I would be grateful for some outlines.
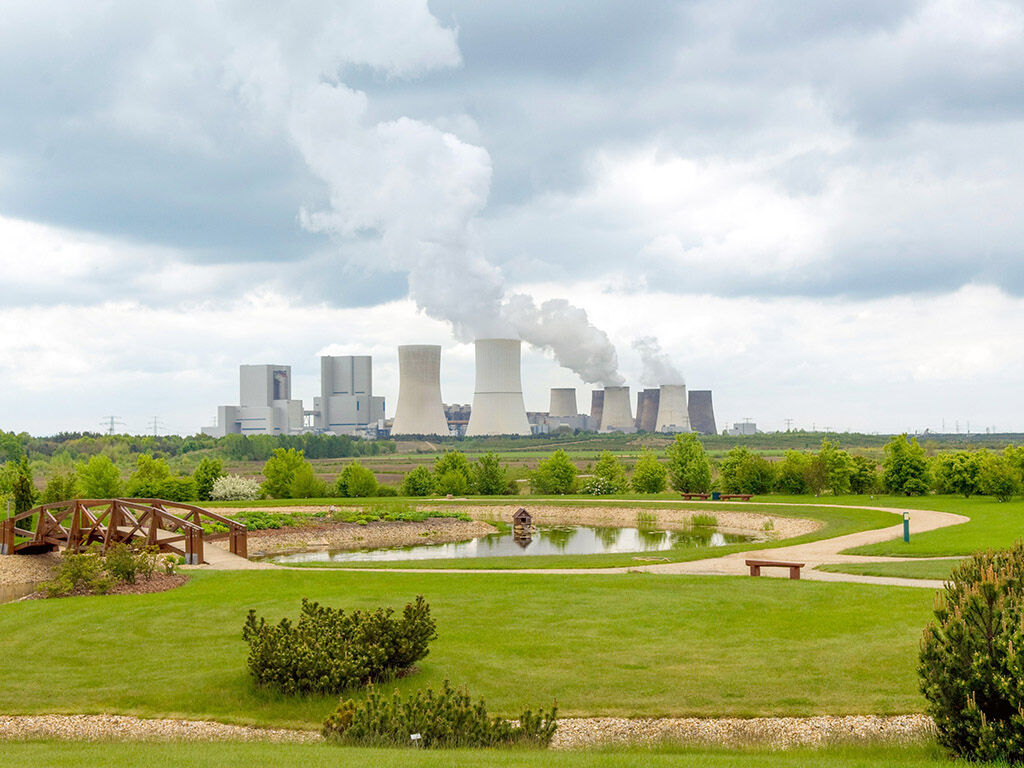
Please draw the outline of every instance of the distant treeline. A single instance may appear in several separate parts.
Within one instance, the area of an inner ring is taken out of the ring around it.
[[[339,458],[361,456],[372,456],[395,452],[395,443],[385,440],[375,441],[331,434],[273,435],[256,435],[250,436],[231,434],[221,438],[200,434],[190,436],[168,435],[106,435],[98,433],[64,432],[49,437],[36,437],[26,434],[0,431],[0,461],[19,461],[23,456],[31,460],[47,460],[58,455],[64,455],[75,461],[102,454],[117,460],[140,454],[147,454],[155,457],[174,458],[201,451],[228,460],[266,461],[277,448],[302,450],[307,458]]]

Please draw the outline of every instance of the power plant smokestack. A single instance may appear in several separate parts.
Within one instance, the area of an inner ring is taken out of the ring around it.
[[[552,388],[550,394],[549,417],[554,418],[563,418],[574,417],[578,415],[575,388]]]
[[[638,400],[636,417],[635,421],[637,430],[647,432],[654,432],[656,427],[658,415],[660,399],[660,390],[656,389],[645,389],[638,393]]]
[[[636,428],[632,412],[629,390],[629,386],[605,386],[604,391],[603,411],[600,431],[605,432],[615,431],[626,432],[634,432]]]
[[[590,419],[590,428],[595,431],[599,431],[603,415],[604,394],[604,390],[593,390],[592,397]]]
[[[686,387],[685,385],[671,385],[667,384],[660,387],[659,405],[655,432],[691,432]]]
[[[475,341],[476,381],[473,404],[466,436],[497,435],[530,435],[531,431],[526,414],[521,381],[521,342],[516,339],[479,339]]]
[[[688,405],[688,411],[692,430],[702,434],[717,434],[717,431],[712,402],[712,390],[695,390],[689,392]]]
[[[404,345],[398,347],[399,365],[399,396],[391,432],[395,435],[429,435],[448,436],[449,430],[442,402],[440,386],[440,365],[441,347],[437,345]]]

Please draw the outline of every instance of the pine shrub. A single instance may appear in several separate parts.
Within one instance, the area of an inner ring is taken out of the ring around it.
[[[303,599],[300,618],[294,625],[287,617],[273,626],[250,610],[243,631],[243,638],[249,645],[248,667],[255,682],[290,695],[304,693],[339,693],[350,688],[389,679],[427,655],[429,643],[436,638],[436,627],[427,604],[421,595],[414,602],[406,605],[401,616],[396,618],[392,609],[380,608],[372,612],[355,611],[350,613]]]
[[[500,718],[488,716],[484,700],[473,703],[466,689],[454,689],[446,678],[440,691],[436,693],[429,687],[404,700],[397,691],[387,699],[372,689],[366,699],[358,703],[350,699],[343,701],[324,723],[323,734],[327,739],[353,745],[374,746],[419,746],[427,748],[460,748],[520,745],[543,747],[549,744],[557,726],[557,708],[534,713],[530,710],[522,712],[517,724]]]
[[[1024,546],[1020,543],[1010,550],[979,553],[959,566],[937,598],[933,621],[925,629],[921,644],[919,672],[929,714],[935,719],[939,742],[955,756],[971,760],[1016,763],[1024,761]]]

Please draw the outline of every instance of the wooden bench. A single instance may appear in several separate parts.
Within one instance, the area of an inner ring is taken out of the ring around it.
[[[758,560],[753,560],[749,559],[744,561],[750,569],[750,576],[755,577],[760,576],[760,569],[764,567],[782,567],[789,568],[791,580],[800,580],[800,569],[806,564],[789,562]]]
[[[752,494],[720,494],[719,499],[722,500],[731,500],[736,499],[746,501],[751,500]]]
[[[704,493],[683,493],[681,495],[684,500],[695,500],[693,499],[707,500],[710,496],[710,494]]]

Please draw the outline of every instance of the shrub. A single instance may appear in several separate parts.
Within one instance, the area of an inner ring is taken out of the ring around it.
[[[265,479],[263,483],[263,490],[270,498],[289,498],[291,485],[299,468],[307,463],[302,450],[277,448],[266,462],[262,470]]]
[[[103,559],[100,554],[98,544],[88,550],[80,552],[67,551],[62,554],[53,580],[43,583],[41,587],[49,597],[65,596],[80,591],[98,594],[104,594],[110,590],[114,582],[113,578],[104,571]]]
[[[745,447],[737,446],[729,451],[722,463],[721,470],[721,478],[723,490],[728,493],[738,493],[761,494],[767,493],[774,485],[774,474],[772,465],[762,457],[754,453]]]
[[[436,478],[436,485],[437,491],[441,494],[457,496],[463,496],[470,492],[470,484],[466,475],[456,470],[450,469],[445,471]]]
[[[288,486],[288,498],[298,499],[313,498],[322,498],[328,495],[327,484],[316,476],[312,464],[305,462],[296,469]]]
[[[171,479],[171,471],[166,461],[162,458],[155,458],[149,454],[144,453],[137,456],[136,463],[136,469],[129,478],[125,490],[126,496],[140,498],[160,498],[165,482]]]
[[[548,458],[540,461],[537,468],[530,476],[531,489],[534,493],[547,494],[571,494],[577,489],[577,468],[570,460],[567,453],[562,449],[558,449]]]
[[[210,457],[203,457],[194,471],[192,477],[196,485],[196,498],[200,500],[211,500],[214,482],[225,475],[222,462],[218,459]]]
[[[237,475],[226,475],[216,479],[213,484],[211,492],[211,499],[228,501],[235,500],[254,500],[259,498],[261,493],[260,483],[255,480]]]
[[[472,471],[471,466],[464,454],[459,451],[449,450],[435,460],[434,467],[435,482],[438,493],[444,494],[463,495],[472,491]]]
[[[650,450],[643,450],[634,468],[631,484],[634,490],[641,493],[659,493],[665,489],[668,470],[666,466],[657,460],[656,456]]]
[[[892,437],[885,446],[885,459],[883,463],[883,483],[886,490],[894,495],[924,495],[928,489],[928,475],[924,449],[918,442],[917,438],[908,439],[906,434]]]
[[[985,452],[980,475],[980,484],[981,492],[994,497],[1001,502],[1009,501],[1016,495],[1021,493],[1021,479],[1015,467],[1003,456],[996,456]]]
[[[159,549],[155,547],[138,548],[119,543],[109,547],[103,560],[103,568],[113,578],[119,581],[135,584],[138,576],[142,576],[148,580],[152,575],[156,568],[159,557]]]
[[[165,499],[170,501],[187,502],[196,500],[198,496],[196,482],[192,477],[185,476],[167,478],[159,484],[156,498]]]
[[[627,489],[628,485],[625,468],[619,460],[610,451],[604,450],[594,466],[592,474],[595,480],[600,481],[603,487],[609,489],[602,493],[622,493]]]
[[[338,495],[342,497],[363,498],[377,495],[378,489],[378,483],[374,474],[371,470],[362,466],[356,459],[346,466],[340,474],[337,480],[335,489]]]
[[[955,451],[941,453],[936,459],[934,466],[934,473],[939,493],[956,494],[961,494],[966,498],[981,491],[981,478],[983,453],[978,451]]]
[[[618,490],[609,480],[599,477],[587,478],[581,489],[583,494],[594,495],[610,495],[618,492]]]
[[[466,689],[454,689],[446,678],[438,694],[428,687],[405,701],[397,691],[389,698],[382,697],[375,691],[371,691],[365,700],[357,703],[350,699],[342,702],[323,724],[324,738],[348,744],[370,746],[421,746],[427,748],[460,748],[523,745],[542,747],[549,745],[557,726],[557,707],[536,713],[528,710],[520,714],[517,725],[498,717],[489,718],[483,698],[473,704]]]
[[[478,459],[471,467],[472,479],[472,486],[477,493],[483,495],[500,495],[507,494],[510,481],[506,470],[500,463],[497,454],[489,452]]]
[[[863,456],[853,456],[854,471],[851,477],[851,492],[855,494],[871,494],[877,492],[881,486],[881,480],[878,470],[877,463],[873,460]]]
[[[433,474],[425,466],[420,466],[413,469],[404,476],[401,493],[406,496],[427,496],[435,493],[435,480]]]
[[[958,757],[981,761],[1024,762],[1024,657],[1020,654],[1024,646],[1024,545],[1018,542],[1011,550],[979,553],[956,568],[937,601],[933,621],[924,629],[918,669],[929,715],[935,719],[939,742]]]
[[[436,628],[427,604],[420,595],[414,603],[406,604],[401,618],[394,618],[392,609],[378,609],[373,612],[354,611],[350,614],[303,599],[299,621],[293,625],[286,617],[275,626],[256,618],[255,611],[250,609],[243,631],[243,638],[249,645],[248,668],[255,682],[287,694],[310,693],[337,694],[351,687],[388,679],[427,655],[429,642],[436,638]]]

